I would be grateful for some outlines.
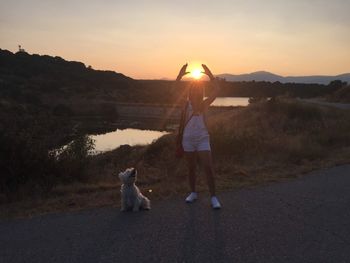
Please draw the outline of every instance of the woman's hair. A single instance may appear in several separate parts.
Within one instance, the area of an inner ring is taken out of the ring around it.
[[[203,111],[203,104],[202,104],[204,97],[204,83],[199,81],[193,81],[189,86],[188,100],[191,102],[192,106],[195,111]]]
[[[188,99],[190,100],[195,99],[199,99],[199,97],[202,101],[204,97],[204,83],[203,83],[200,81],[192,81],[189,86],[188,95]]]

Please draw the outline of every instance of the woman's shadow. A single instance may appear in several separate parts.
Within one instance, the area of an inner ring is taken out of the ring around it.
[[[194,262],[206,259],[206,261],[215,262],[223,261],[224,257],[225,241],[225,228],[222,223],[222,213],[225,211],[217,210],[213,211],[203,204],[196,203],[198,204],[191,204],[186,207],[185,217],[188,219],[183,221],[186,223],[184,231],[185,231],[184,238],[182,245],[181,262]]]

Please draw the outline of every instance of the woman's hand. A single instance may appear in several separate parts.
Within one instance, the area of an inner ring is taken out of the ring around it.
[[[214,80],[215,78],[214,76],[209,69],[205,64],[202,64],[202,66],[204,70],[205,71],[201,73],[208,75],[207,76],[211,79],[209,80]]]
[[[218,94],[220,87],[219,88],[219,83],[217,80],[206,65],[204,64],[202,64],[202,66],[204,70],[203,74],[205,74],[210,78],[213,90],[211,91],[210,96],[203,101],[203,108],[207,110],[210,105],[216,98]]]
[[[188,64],[187,62],[185,65],[183,65],[176,79],[176,81],[177,81],[181,80],[183,76],[189,73],[191,73],[186,71]]]

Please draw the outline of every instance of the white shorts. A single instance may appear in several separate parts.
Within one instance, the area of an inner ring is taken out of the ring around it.
[[[206,136],[194,137],[183,137],[183,139],[182,144],[185,152],[207,151],[211,151],[209,139],[209,135],[204,135]]]

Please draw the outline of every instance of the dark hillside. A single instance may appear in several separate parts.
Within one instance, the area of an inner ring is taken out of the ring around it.
[[[90,98],[107,100],[116,99],[122,99],[126,97],[128,93],[128,89],[132,86],[133,80],[125,75],[111,71],[105,71],[95,70],[90,67],[86,67],[82,62],[67,61],[59,57],[53,57],[45,55],[30,55],[24,52],[11,53],[5,50],[0,50],[0,93],[2,97],[22,102],[28,102],[50,104],[56,104],[60,101],[70,98],[77,99],[86,99]]]
[[[43,104],[52,108],[57,106],[70,108],[73,114],[76,108],[86,108],[86,106],[97,105],[97,108],[102,108],[98,105],[119,102],[162,103],[172,104],[178,102],[180,97],[184,94],[188,82],[182,82],[179,88],[175,86],[173,81],[157,80],[134,80],[122,74],[111,71],[94,70],[90,66],[86,67],[83,63],[65,60],[60,57],[33,55],[23,52],[12,53],[8,51],[0,49],[0,98],[21,103],[26,103],[38,105]],[[251,81],[231,82],[222,80],[219,96],[258,97],[270,97],[284,95],[307,98],[316,97],[322,97],[333,92],[339,88],[335,82],[328,85],[272,82],[260,81]],[[210,94],[210,85],[206,93]]]

